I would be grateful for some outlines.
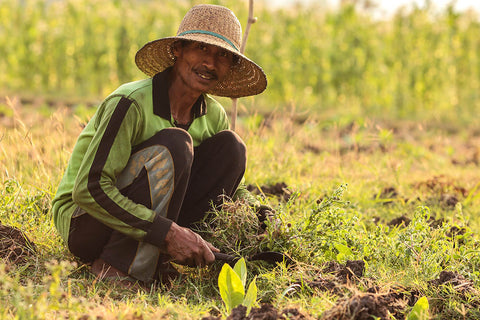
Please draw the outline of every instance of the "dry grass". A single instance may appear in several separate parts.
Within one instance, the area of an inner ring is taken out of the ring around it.
[[[249,147],[247,183],[262,187],[283,181],[294,194],[288,203],[282,197],[269,196],[261,200],[276,209],[281,224],[270,227],[265,236],[259,233],[254,212],[241,203],[232,203],[215,218],[218,229],[209,231],[216,244],[227,250],[247,255],[259,249],[284,249],[298,261],[294,269],[251,266],[251,271],[257,274],[260,297],[281,307],[296,305],[314,316],[318,316],[335,305],[336,296],[305,289],[292,296],[287,294],[296,282],[315,279],[321,267],[320,263],[333,259],[367,259],[366,276],[379,285],[390,284],[392,271],[397,275],[396,282],[422,289],[445,268],[454,268],[469,278],[477,289],[480,277],[475,271],[480,265],[476,257],[478,236],[471,231],[479,229],[478,160],[479,133],[474,127],[426,123],[377,121],[372,118],[333,121],[291,113],[287,116],[279,113],[272,118],[256,114],[241,118],[238,131]],[[2,180],[0,219],[3,223],[18,227],[38,246],[38,256],[28,259],[26,264],[1,273],[0,299],[4,304],[0,311],[0,316],[10,317],[15,314],[24,318],[99,317],[103,319],[143,319],[161,317],[195,319],[221,308],[216,282],[217,268],[183,270],[184,276],[176,282],[171,290],[158,289],[147,292],[129,291],[98,281],[86,272],[85,266],[71,264],[74,260],[60,240],[51,221],[49,202],[55,191],[76,139],[88,115],[79,108],[73,109],[23,105],[14,99],[6,99],[1,106],[0,175]],[[448,314],[457,317],[462,304],[461,296],[443,296],[442,288],[434,288],[428,294],[442,297],[444,304],[436,309],[437,314]],[[344,194],[325,212],[317,208],[341,183],[348,183]],[[435,229],[419,218],[418,206],[426,206],[435,220],[444,219],[449,225]],[[389,221],[403,215],[414,221],[408,228],[387,226]],[[318,225],[324,230],[306,229],[304,222],[313,212],[319,213]],[[338,252],[342,247],[331,239],[350,247],[351,252]],[[29,303],[40,309],[37,317],[29,310]],[[400,256],[395,257],[393,248],[400,250]],[[65,261],[59,264],[50,264],[52,260]],[[366,290],[357,284],[356,290]],[[447,236],[446,231],[457,232]],[[325,241],[317,244],[314,239]]]

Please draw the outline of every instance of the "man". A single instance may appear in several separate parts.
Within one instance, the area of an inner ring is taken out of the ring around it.
[[[122,85],[104,100],[79,137],[52,205],[55,225],[72,253],[86,263],[92,263],[92,272],[101,278],[129,276],[146,283],[156,280],[169,270],[167,261],[190,265],[203,266],[215,260],[213,252],[220,251],[189,228],[193,223],[202,219],[212,205],[221,205],[221,194],[231,197],[245,196],[247,191],[239,187],[246,165],[246,148],[240,137],[230,130],[225,110],[209,94],[234,98],[262,93],[267,85],[266,76],[260,67],[239,52],[241,41],[241,25],[229,8],[213,5],[199,5],[192,8],[183,19],[176,36],[149,42],[137,52],[135,61],[138,67],[151,78]]]

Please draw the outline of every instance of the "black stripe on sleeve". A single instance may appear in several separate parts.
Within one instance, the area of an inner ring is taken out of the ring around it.
[[[150,222],[136,217],[113,201],[102,189],[100,183],[102,171],[105,165],[112,146],[124,119],[132,103],[129,99],[122,97],[118,103],[110,119],[99,145],[89,172],[87,188],[91,195],[98,204],[110,214],[125,223],[141,230],[148,231],[151,224]]]

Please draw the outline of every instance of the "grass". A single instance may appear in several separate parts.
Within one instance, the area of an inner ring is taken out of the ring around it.
[[[223,250],[248,256],[259,249],[284,251],[298,263],[289,270],[284,266],[274,268],[249,261],[249,282],[256,274],[259,299],[280,309],[294,307],[314,318],[319,318],[344,298],[358,296],[374,286],[386,289],[401,287],[429,298],[432,319],[478,319],[478,291],[480,287],[480,265],[478,237],[479,222],[478,130],[473,126],[460,126],[450,123],[408,121],[368,118],[324,119],[295,113],[285,114],[278,112],[271,117],[253,114],[240,118],[238,132],[247,143],[249,155],[246,182],[262,189],[279,182],[285,182],[291,195],[290,200],[272,196],[261,197],[261,201],[273,207],[277,213],[277,221],[269,223],[265,234],[259,232],[254,212],[240,203],[232,203],[223,211],[214,213],[217,227],[204,231],[204,236]],[[129,290],[94,278],[67,250],[57,234],[51,221],[50,204],[76,138],[92,109],[88,108],[66,109],[27,105],[5,100],[1,109],[8,110],[2,118],[0,149],[0,222],[21,229],[37,246],[37,253],[27,258],[27,264],[13,265],[4,260],[0,265],[0,318],[51,319],[57,318],[88,319],[151,319],[165,317],[173,319],[198,319],[211,313],[219,316],[223,309],[216,281],[221,266],[216,264],[203,270],[182,268],[182,278],[174,282],[172,288],[152,288],[146,291]],[[325,264],[333,261],[343,265],[348,259],[365,261],[365,275],[359,279],[340,285],[340,295],[308,285],[319,278],[328,279],[331,275],[322,271]],[[432,284],[444,270],[457,272],[466,279],[461,283]],[[411,220],[408,225],[392,225],[391,221],[402,216]],[[403,312],[407,313],[411,306],[406,306]]]
[[[388,307],[387,299],[402,297],[402,309],[387,311],[401,318],[421,295],[428,297],[431,319],[479,319],[480,260],[478,240],[480,139],[478,111],[479,66],[478,17],[472,12],[460,13],[450,8],[436,13],[431,6],[398,12],[388,21],[373,20],[364,12],[349,4],[334,12],[315,7],[272,10],[258,2],[255,13],[259,18],[250,35],[246,54],[263,67],[269,78],[269,88],[262,96],[240,100],[237,130],[249,147],[246,183],[265,191],[275,184],[283,183],[290,200],[272,195],[259,196],[262,202],[275,208],[277,220],[267,224],[266,234],[261,232],[254,213],[242,203],[230,203],[221,212],[214,212],[216,228],[204,228],[203,235],[223,250],[248,256],[260,249],[283,251],[296,261],[295,267],[273,267],[248,261],[249,281],[256,275],[260,302],[271,302],[277,309],[294,308],[317,319],[342,314],[347,318],[355,317],[346,311],[350,302],[374,295]],[[122,82],[141,78],[131,59],[143,42],[171,34],[192,1],[143,1],[141,8],[134,2],[75,0],[50,2],[31,0],[0,2],[0,29],[10,36],[0,38],[3,71],[0,82],[8,97],[0,103],[0,223],[21,229],[36,245],[37,254],[26,257],[26,263],[13,264],[4,259],[0,264],[0,318],[13,319],[195,319],[224,312],[217,285],[220,264],[202,270],[182,268],[182,275],[170,289],[154,287],[144,292],[97,280],[67,251],[51,221],[50,205],[77,137],[95,109],[91,105]],[[365,273],[344,283],[324,266],[345,265],[349,260],[365,263]],[[237,1],[214,1],[232,7],[242,22],[246,21],[246,5]],[[311,29],[323,35],[313,40]],[[439,281],[454,272],[452,280]],[[222,99],[227,110],[231,101]]]

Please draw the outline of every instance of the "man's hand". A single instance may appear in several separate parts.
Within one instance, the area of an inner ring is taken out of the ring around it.
[[[211,263],[216,260],[215,259],[213,252],[219,252],[220,250],[216,248],[211,244],[203,239],[200,235],[187,228],[182,227],[175,223],[172,223],[171,227],[165,238],[165,242],[167,254],[171,256],[173,261],[177,263],[192,266],[197,266],[201,267]]]

